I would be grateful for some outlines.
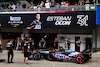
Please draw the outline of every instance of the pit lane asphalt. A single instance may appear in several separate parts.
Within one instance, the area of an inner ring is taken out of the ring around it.
[[[82,64],[78,64],[70,62],[66,62],[54,61],[50,61],[43,59],[42,59],[38,61],[32,60],[28,60],[28,65],[24,65],[24,57],[22,53],[20,52],[22,51],[14,51],[14,61],[13,59],[14,63],[12,63],[8,64],[7,61],[7,52],[5,49],[2,54],[1,52],[0,55],[0,59],[6,59],[6,61],[4,62],[0,62],[0,67],[100,67],[100,52],[94,53],[92,55],[92,59],[90,60],[86,63]]]

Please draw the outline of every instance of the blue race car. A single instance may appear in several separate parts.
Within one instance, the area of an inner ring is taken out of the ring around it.
[[[38,51],[32,54],[32,58],[35,60],[40,60],[41,58],[42,55],[45,59],[52,61],[53,60],[68,61],[73,62],[80,64],[82,64],[90,59],[91,59],[91,51],[89,50],[85,50],[82,52],[78,52],[68,49],[61,49],[57,50],[53,49],[54,50],[50,50],[44,49],[46,50],[43,50],[39,52]]]

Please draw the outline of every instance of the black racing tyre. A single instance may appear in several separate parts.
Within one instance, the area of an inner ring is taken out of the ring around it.
[[[83,64],[84,62],[84,56],[81,54],[77,55],[75,57],[75,62],[78,64]]]
[[[0,62],[4,62],[6,60],[4,59],[0,59]]]
[[[53,60],[53,56],[50,54],[47,55],[47,60],[53,61],[51,60]]]
[[[36,52],[32,54],[32,58],[35,60],[40,60],[41,56],[40,57],[40,53]]]

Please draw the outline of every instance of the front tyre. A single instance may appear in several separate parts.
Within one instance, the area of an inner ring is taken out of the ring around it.
[[[84,56],[82,55],[76,55],[75,58],[75,62],[78,64],[83,64],[84,62]]]
[[[38,52],[34,52],[36,53],[33,53],[32,58],[35,60],[40,60],[40,54]]]

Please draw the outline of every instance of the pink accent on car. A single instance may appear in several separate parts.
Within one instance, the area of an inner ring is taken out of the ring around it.
[[[56,57],[56,55],[53,55],[53,57]]]
[[[78,53],[81,54],[83,53]]]
[[[70,57],[66,56],[66,60],[67,59]]]

